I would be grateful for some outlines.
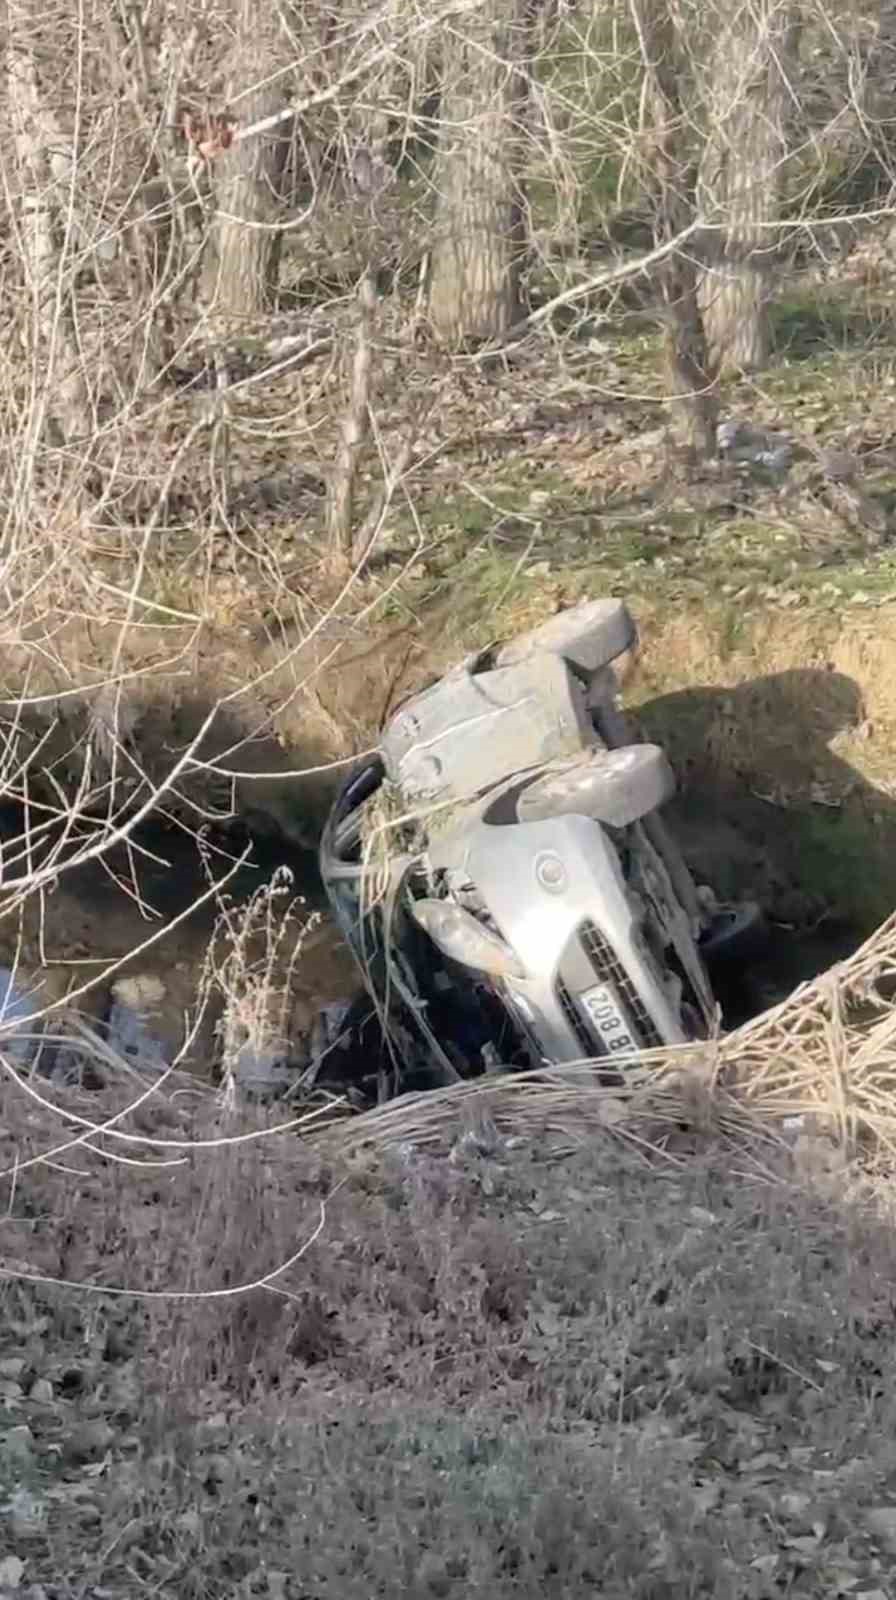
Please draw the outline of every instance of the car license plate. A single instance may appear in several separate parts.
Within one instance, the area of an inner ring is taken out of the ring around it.
[[[608,985],[598,985],[583,992],[579,997],[607,1053],[612,1054],[635,1053],[639,1047],[631,1032],[628,1022],[612,987]]]

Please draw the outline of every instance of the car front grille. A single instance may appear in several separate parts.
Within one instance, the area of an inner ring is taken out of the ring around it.
[[[585,1023],[568,988],[562,979],[558,978],[555,985],[556,996],[567,1022],[577,1039],[585,1058],[591,1058],[595,1051],[595,1040]]]
[[[579,926],[579,938],[598,981],[612,985],[632,1019],[643,1048],[650,1048],[661,1045],[663,1041],[628,973],[610,945],[596,925],[586,920]]]

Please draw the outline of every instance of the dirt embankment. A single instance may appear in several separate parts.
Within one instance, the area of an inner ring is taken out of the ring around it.
[[[896,904],[896,606],[822,614],[780,612],[744,619],[737,632],[696,605],[675,612],[634,602],[644,638],[641,667],[626,696],[643,734],[666,745],[681,785],[669,813],[698,877],[724,895],[760,898],[775,920],[815,939],[811,966],[825,965],[873,929]],[[254,836],[252,861],[226,889],[239,905],[283,863],[311,910],[322,903],[310,850],[347,758],[370,745],[390,706],[470,649],[540,619],[551,606],[532,592],[523,614],[487,617],[476,635],[462,637],[449,619],[328,626],[299,650],[286,639],[250,637],[245,628],[210,633],[175,680],[153,675],[152,651],[146,646],[146,690],[132,729],[142,766],[156,782],[187,747],[216,699],[238,691],[198,750],[202,761],[217,759],[236,774],[231,795],[244,830],[231,841],[230,856],[246,845],[246,823]],[[44,902],[0,926],[0,961],[18,960],[54,997],[124,959],[129,970],[154,973],[165,984],[163,1030],[176,1037],[198,990],[218,910],[212,898],[147,951],[145,941],[208,892],[210,876],[181,812],[176,830],[147,827],[134,850],[60,878],[58,890]],[[308,945],[299,967],[305,1011],[353,986],[354,970],[335,936],[324,932]],[[211,780],[201,766],[177,786],[199,806],[192,819],[200,824]],[[783,988],[806,972],[789,971],[781,946]],[[229,867],[228,849],[216,856],[218,873]],[[196,1045],[202,1055],[211,1048],[207,1029]]]
[[[643,730],[666,746],[680,778],[681,792],[671,809],[688,851],[720,892],[755,892],[782,921],[803,925],[824,916],[844,919],[861,935],[871,931],[896,906],[896,606],[842,617],[778,614],[746,622],[735,649],[696,613],[674,617],[644,616],[644,655],[640,678],[631,696]]]

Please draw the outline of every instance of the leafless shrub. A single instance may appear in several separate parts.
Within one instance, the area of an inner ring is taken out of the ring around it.
[[[209,947],[201,993],[202,1005],[212,1000],[219,1015],[217,1026],[224,1102],[233,1107],[243,1088],[276,1086],[289,1057],[294,1038],[293,1019],[293,977],[307,936],[313,932],[319,919],[312,914],[300,920],[301,910],[291,899],[291,879],[287,869],[281,869],[242,906],[222,902],[216,935]]]

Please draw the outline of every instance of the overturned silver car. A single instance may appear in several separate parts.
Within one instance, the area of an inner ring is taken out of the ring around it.
[[[320,871],[334,915],[360,966],[368,1001],[354,1009],[343,1029],[342,1044],[357,1044],[382,1093],[499,1071],[595,1058],[614,1073],[642,1049],[704,1037],[719,1024],[710,974],[713,959],[756,927],[757,907],[719,907],[709,890],[698,890],[660,812],[676,785],[663,749],[634,740],[619,706],[619,687],[638,650],[637,628],[623,601],[601,598],[564,611],[525,635],[469,658],[400,708],[382,732],[378,754],[353,771],[337,800],[321,840]]]

